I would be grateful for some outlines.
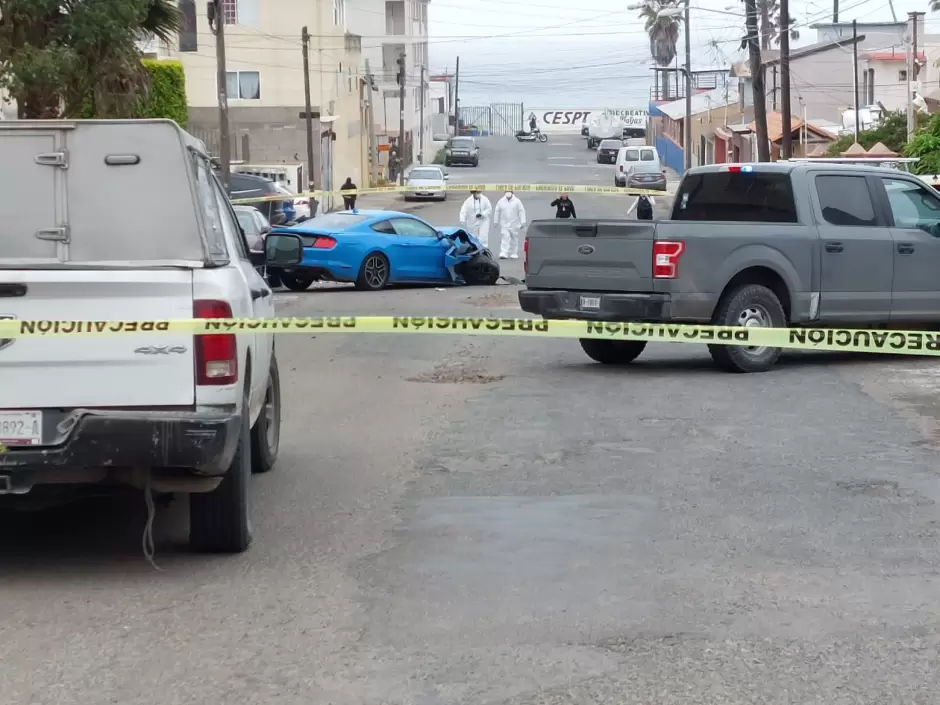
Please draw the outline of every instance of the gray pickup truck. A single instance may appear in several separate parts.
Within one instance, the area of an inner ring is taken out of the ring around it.
[[[687,171],[676,194],[669,221],[594,220],[541,220],[530,223],[526,243],[526,289],[518,293],[522,309],[548,319],[696,323],[771,327],[804,326],[899,327],[940,326],[940,195],[915,177],[902,171],[862,166],[802,162],[704,166]],[[730,371],[759,372],[773,367],[782,350],[715,345],[708,346],[717,365]],[[605,364],[627,364],[641,354],[646,342],[582,339],[582,347],[591,358]]]

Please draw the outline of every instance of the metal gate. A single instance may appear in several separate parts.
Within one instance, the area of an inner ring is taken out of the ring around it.
[[[494,103],[484,106],[460,106],[461,133],[485,136],[490,135],[511,136],[524,127],[524,112],[522,103]]]

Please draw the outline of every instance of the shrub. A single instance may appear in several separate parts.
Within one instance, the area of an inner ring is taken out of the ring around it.
[[[169,60],[142,60],[143,65],[149,76],[149,87],[145,96],[139,101],[134,118],[168,118],[177,122],[182,128],[186,128],[188,117],[187,100],[185,88],[185,73],[181,62]]]

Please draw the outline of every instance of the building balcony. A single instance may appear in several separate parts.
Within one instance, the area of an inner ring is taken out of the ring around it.
[[[654,75],[654,84],[650,91],[650,102],[666,102],[685,98],[685,77],[682,71],[673,68],[655,67],[653,71]],[[729,70],[692,71],[692,95],[703,93],[727,85]]]

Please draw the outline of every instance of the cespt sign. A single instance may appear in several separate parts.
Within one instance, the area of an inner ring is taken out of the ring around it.
[[[525,120],[525,129],[529,127],[530,118],[534,116],[540,130],[547,133],[580,133],[582,125],[589,122],[593,116],[615,116],[623,120],[627,127],[645,128],[648,120],[648,111],[644,109],[577,108],[534,108],[526,111]]]

